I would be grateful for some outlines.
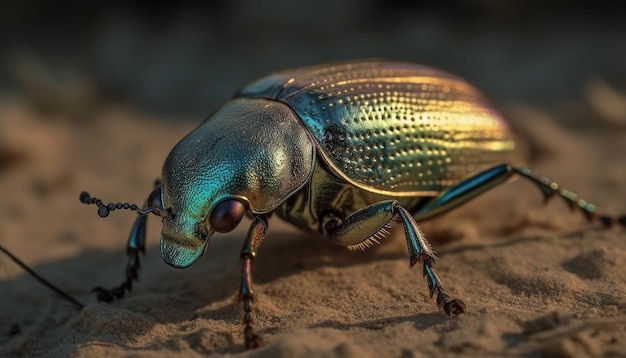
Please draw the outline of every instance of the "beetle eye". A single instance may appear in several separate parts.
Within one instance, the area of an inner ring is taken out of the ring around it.
[[[163,186],[159,185],[151,192],[147,199],[147,207],[152,208],[150,207],[155,207],[162,208],[162,201],[161,199],[162,187]]]
[[[210,224],[212,229],[218,232],[223,233],[230,232],[238,225],[242,218],[244,213],[244,207],[242,203],[236,200],[226,200],[219,203],[212,211],[210,215]]]
[[[147,199],[146,204],[146,209],[152,209],[151,212],[157,215],[161,215],[161,210],[163,210],[162,197],[162,185],[158,185],[150,194]]]

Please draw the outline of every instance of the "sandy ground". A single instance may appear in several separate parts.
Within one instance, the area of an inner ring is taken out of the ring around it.
[[[158,250],[159,220],[149,221],[149,244],[138,283],[130,296],[111,304],[98,303],[89,290],[95,285],[116,286],[123,279],[125,241],[135,214],[116,212],[104,220],[97,217],[95,208],[79,204],[78,193],[84,189],[105,200],[143,203],[171,147],[200,121],[151,118],[121,105],[100,104],[87,121],[73,121],[63,114],[42,113],[23,100],[11,99],[0,104],[0,242],[57,285],[88,305],[80,312],[41,286],[5,257],[0,255],[0,356],[91,357],[241,356],[252,357],[380,357],[568,356],[572,357],[626,356],[626,230],[591,224],[556,200],[545,206],[535,186],[523,180],[504,185],[447,215],[422,224],[438,255],[437,269],[450,293],[465,300],[468,312],[454,319],[445,316],[430,298],[420,268],[409,270],[404,240],[399,232],[367,252],[352,252],[299,232],[277,218],[270,220],[270,231],[254,265],[256,325],[267,345],[255,351],[244,351],[241,325],[242,311],[237,299],[240,269],[239,254],[248,221],[229,234],[215,236],[206,255],[190,268],[178,271],[162,262]],[[581,103],[568,103],[546,112],[516,104],[503,109],[530,139],[531,167],[598,205],[605,213],[626,213],[626,128],[623,122],[610,123]]]

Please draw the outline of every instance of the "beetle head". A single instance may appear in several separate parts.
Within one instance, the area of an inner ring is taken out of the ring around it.
[[[229,101],[202,124],[184,138],[173,148],[164,164],[162,172],[162,202],[164,213],[161,234],[161,251],[164,261],[175,267],[185,267],[191,265],[206,249],[213,232],[228,232],[235,228],[246,210],[250,215],[264,214],[272,211],[306,183],[312,172],[315,154],[313,141],[293,111],[285,104],[265,99],[240,99]]]
[[[246,210],[251,215],[268,213],[274,210],[290,196],[306,184],[312,173],[315,159],[314,142],[293,111],[283,103],[264,99],[236,99],[227,103],[205,122],[180,141],[171,151],[163,166],[161,181],[149,196],[145,208],[139,209],[136,204],[114,203],[104,204],[84,191],[79,198],[84,203],[97,205],[99,216],[106,217],[111,210],[126,209],[137,211],[141,215],[152,213],[162,217],[161,251],[164,261],[175,267],[186,267],[194,263],[205,251],[214,232],[229,232],[237,226]]]

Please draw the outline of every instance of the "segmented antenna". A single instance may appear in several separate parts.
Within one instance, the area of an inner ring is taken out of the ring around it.
[[[66,300],[73,304],[81,310],[84,308],[84,304],[74,298],[60,289],[56,286],[38,274],[32,269],[1,245],[0,246],[0,251],[7,255],[10,259],[27,272],[31,274],[35,279],[48,288]]]
[[[155,206],[145,208],[141,209],[135,204],[117,202],[119,203],[110,203],[104,204],[101,199],[96,197],[92,197],[88,192],[82,191],[79,196],[80,201],[85,204],[90,205],[94,205],[98,206],[98,215],[103,218],[107,217],[111,211],[118,210],[127,210],[136,211],[140,215],[145,215],[149,213],[153,213],[159,216],[163,216],[168,213],[164,213],[161,207]]]
[[[99,198],[93,197],[86,191],[81,191],[79,198],[81,202],[88,205],[93,204],[98,206],[98,215],[103,218],[107,217],[111,211],[122,209],[136,211],[140,211],[139,207],[135,204],[123,203],[112,203],[104,204]]]

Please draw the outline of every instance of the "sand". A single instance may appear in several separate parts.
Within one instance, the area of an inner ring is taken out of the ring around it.
[[[626,230],[587,223],[579,212],[570,212],[558,199],[544,206],[540,192],[525,179],[503,185],[453,212],[421,224],[439,257],[436,266],[449,292],[467,303],[467,313],[448,319],[430,297],[419,267],[409,269],[404,238],[399,230],[371,250],[352,252],[296,229],[274,217],[254,265],[256,327],[267,345],[251,352],[243,349],[241,306],[237,299],[240,269],[239,253],[249,221],[245,221],[232,233],[215,236],[206,255],[189,269],[174,269],[162,262],[158,249],[159,220],[149,220],[148,247],[138,282],[128,297],[112,303],[98,303],[89,290],[96,285],[111,286],[121,283],[125,261],[125,242],[135,215],[129,212],[116,212],[106,219],[98,218],[95,208],[79,204],[78,193],[84,189],[107,201],[144,202],[170,148],[200,120],[155,118],[116,103],[100,103],[86,121],[70,120],[63,114],[38,111],[25,100],[14,98],[0,103],[0,242],[54,283],[87,305],[81,312],[46,289],[4,256],[0,256],[0,356],[31,357],[168,357],[172,356],[319,357],[417,357],[534,356],[593,357],[626,355]],[[595,203],[606,214],[626,213],[626,127],[623,119],[603,115],[584,103],[564,103],[544,111],[519,104],[502,105],[503,110],[528,138],[531,167]]]

